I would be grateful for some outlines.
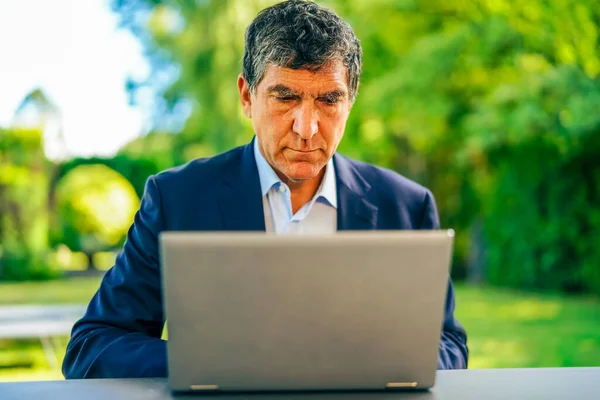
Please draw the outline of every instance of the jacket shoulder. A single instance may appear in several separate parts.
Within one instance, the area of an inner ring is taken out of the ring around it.
[[[390,196],[396,199],[398,196],[423,199],[427,194],[431,195],[430,191],[420,184],[390,169],[377,166],[367,163],[355,160],[345,156],[341,156],[349,163],[350,163],[362,178],[371,185],[372,190],[374,190],[380,195]]]

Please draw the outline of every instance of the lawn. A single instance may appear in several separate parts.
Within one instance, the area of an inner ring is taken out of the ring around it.
[[[46,282],[4,283],[0,284],[0,305],[33,304],[66,304],[70,303],[81,304],[89,302],[99,284],[100,278],[79,278],[77,279],[68,279]],[[0,381],[36,380],[63,379],[62,374],[58,371],[50,369],[40,344],[39,340],[6,340],[0,339]],[[62,349],[56,357],[61,364],[66,346],[67,338],[58,338]]]
[[[457,301],[456,316],[465,327],[469,335],[470,361],[470,368],[488,368],[600,366],[600,299],[589,297],[569,297],[558,295],[545,295],[526,293],[512,290],[458,286],[456,291]]]
[[[588,297],[572,297],[526,293],[518,291],[457,285],[457,317],[469,332],[470,368],[542,367],[573,366],[600,366],[600,299]],[[0,305],[29,304],[87,303],[99,285],[99,278],[79,278],[43,283],[22,283],[0,284]],[[25,380],[62,379],[60,372],[49,369],[39,343],[34,340],[0,341],[0,381]],[[62,341],[63,349],[67,342],[65,337]],[[65,351],[60,350],[59,361]]]

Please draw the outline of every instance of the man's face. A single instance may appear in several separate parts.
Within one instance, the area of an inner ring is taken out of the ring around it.
[[[340,62],[331,62],[315,73],[303,69],[295,70],[277,66],[269,65],[254,94],[250,94],[248,84],[240,74],[238,83],[244,114],[251,119],[258,140],[259,148],[267,161],[284,181],[300,183],[320,176],[322,170],[336,150],[343,136],[346,123],[351,107],[347,83],[347,74],[345,66]]]

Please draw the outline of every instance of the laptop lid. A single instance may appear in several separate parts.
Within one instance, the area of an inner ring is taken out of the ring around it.
[[[165,311],[168,322],[168,384],[172,391],[356,390],[429,388],[434,385],[453,241],[453,231],[386,231],[346,232],[330,235],[299,236],[271,235],[264,233],[230,233],[166,232],[160,236]]]

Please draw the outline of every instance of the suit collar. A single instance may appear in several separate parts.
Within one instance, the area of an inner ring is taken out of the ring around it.
[[[280,178],[277,175],[272,167],[268,163],[260,151],[258,146],[258,140],[255,136],[252,143],[253,152],[256,164],[260,182],[262,196],[266,196],[270,189],[274,186],[281,182]]]
[[[337,183],[338,199],[338,230],[372,230],[376,228],[377,214],[377,207],[366,199],[367,195],[371,189],[371,185],[363,178],[351,161],[347,158],[336,153],[333,158],[335,165]]]

